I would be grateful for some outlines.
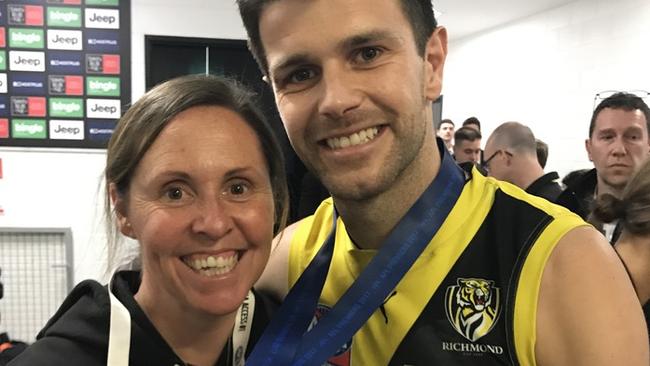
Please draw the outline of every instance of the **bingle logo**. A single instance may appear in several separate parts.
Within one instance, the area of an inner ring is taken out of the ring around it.
[[[81,8],[65,7],[48,7],[47,18],[47,23],[49,27],[81,27]]]
[[[120,100],[106,99],[87,99],[86,109],[87,108],[86,114],[89,118],[112,119],[116,119],[120,118],[120,114],[121,110]]]
[[[49,99],[49,108],[50,116],[57,117],[72,117],[79,118],[83,117],[83,100],[79,98],[57,98],[53,97]]]
[[[12,134],[14,138],[22,138],[41,139],[45,139],[46,135],[45,120],[37,120],[17,119],[13,119],[12,122]]]
[[[83,121],[73,120],[50,120],[50,138],[53,139],[76,140],[84,140],[84,126]]]
[[[44,44],[43,35],[43,30],[39,29],[31,29],[13,28],[9,28],[9,41],[10,47],[19,48],[43,48]]]
[[[99,77],[87,76],[87,94],[94,96],[120,96],[120,79],[116,77]]]
[[[44,52],[15,51],[9,51],[10,65],[10,70],[15,71],[20,71],[41,72],[45,71]]]
[[[82,63],[82,54],[77,52],[66,52],[48,51],[48,71],[52,73],[69,74],[75,74],[83,72]]]
[[[99,9],[87,8],[85,11],[85,24],[86,28],[119,29],[119,11],[110,9]]]
[[[62,30],[51,30],[51,29],[47,31],[48,41],[48,49],[67,50],[82,50],[82,31]]]

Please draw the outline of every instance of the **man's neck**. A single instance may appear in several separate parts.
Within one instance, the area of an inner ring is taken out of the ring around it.
[[[522,164],[515,167],[515,173],[513,178],[515,184],[525,190],[529,188],[535,181],[544,175],[544,171],[536,160],[535,161],[527,160]]]
[[[335,204],[346,226],[346,230],[355,244],[362,249],[378,249],[392,230],[405,215],[437,175],[440,167],[440,156],[436,143],[432,142],[429,147],[423,147],[423,151],[396,179],[390,188],[372,199],[361,201],[340,200],[334,197]]]
[[[617,188],[605,183],[598,177],[596,188],[594,192],[594,198],[596,198],[604,194],[610,194],[617,198],[621,199],[623,188]]]

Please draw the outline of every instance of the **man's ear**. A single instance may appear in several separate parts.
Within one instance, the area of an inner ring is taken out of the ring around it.
[[[447,53],[447,30],[443,27],[437,27],[432,34],[426,44],[424,53],[425,67],[425,96],[432,101],[436,100],[441,94],[444,65]]]
[[[130,222],[126,213],[126,202],[123,196],[119,193],[117,188],[114,183],[109,183],[109,192],[111,200],[112,205],[113,205],[117,221],[116,223],[120,232],[124,235],[133,239],[136,239],[136,237]]]
[[[591,143],[591,139],[590,138],[585,140],[585,146],[588,156],[589,160],[593,162],[591,149],[592,149]]]

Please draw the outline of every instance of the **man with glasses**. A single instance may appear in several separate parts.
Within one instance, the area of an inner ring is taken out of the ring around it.
[[[591,207],[595,198],[606,193],[619,197],[633,172],[650,156],[650,143],[648,131],[650,130],[650,110],[643,98],[647,100],[648,92],[604,92],[596,95],[596,101],[601,100],[593,112],[589,128],[589,137],[585,143],[586,148],[589,158],[594,164],[594,169],[585,174],[573,184],[567,187],[558,199],[558,203],[568,208],[594,224],[607,238],[611,243],[615,243],[621,231],[613,224],[602,224],[591,218]]]
[[[560,178],[556,172],[545,173],[537,158],[536,139],[529,127],[517,122],[508,122],[497,127],[487,141],[485,148],[485,154],[488,158],[483,162],[483,167],[489,174],[497,179],[506,181],[516,185],[531,194],[542,197],[552,202],[556,200],[562,191],[561,186],[555,181]]]

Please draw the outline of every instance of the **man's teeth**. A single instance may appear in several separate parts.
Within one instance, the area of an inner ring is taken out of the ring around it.
[[[199,258],[192,260],[191,259],[185,260],[185,263],[193,269],[204,275],[211,276],[224,274],[230,272],[235,267],[238,262],[237,253],[229,257],[219,257],[209,256],[205,258]]]
[[[362,144],[369,142],[375,138],[379,131],[378,127],[372,127],[347,136],[330,138],[326,140],[328,146],[332,149],[339,149]]]

